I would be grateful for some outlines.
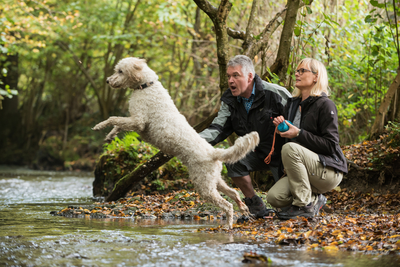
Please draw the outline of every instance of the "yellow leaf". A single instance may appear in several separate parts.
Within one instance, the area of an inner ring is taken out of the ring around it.
[[[304,233],[303,232],[303,236],[306,238],[309,238],[310,234],[311,236],[312,231],[311,230]]]
[[[174,196],[170,196],[172,197],[167,197],[163,199],[165,200],[163,201],[168,202],[174,198]]]
[[[323,247],[325,251],[331,251],[332,252],[337,251],[340,249],[338,247],[334,246],[330,246],[332,245]]]
[[[285,234],[281,234],[277,239],[277,242],[279,242],[287,237],[286,236]]]
[[[341,190],[340,186],[336,186],[338,187],[334,188],[335,191],[340,192],[341,192]]]
[[[313,244],[308,247],[310,248],[314,248],[318,247],[318,244],[316,243]]]
[[[339,235],[341,232],[341,230],[336,230],[332,232],[332,235]]]
[[[354,224],[357,224],[357,220],[353,218],[346,218],[347,220],[348,221]]]

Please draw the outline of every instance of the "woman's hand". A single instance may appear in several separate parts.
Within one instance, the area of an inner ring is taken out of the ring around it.
[[[288,122],[285,123],[289,126],[289,129],[285,132],[276,131],[282,136],[280,137],[282,137],[291,139],[297,137],[299,130],[300,129]],[[284,121],[286,121],[283,116],[279,116],[275,118],[274,117],[273,123],[276,127],[281,123]]]
[[[275,126],[276,128],[281,122],[285,121],[284,117],[283,116],[279,116],[275,118],[274,117],[273,123]]]
[[[285,132],[280,132],[278,131],[281,136],[282,137],[291,139],[297,137],[300,130],[300,129],[290,123],[286,121],[286,123],[289,127],[289,129]]]

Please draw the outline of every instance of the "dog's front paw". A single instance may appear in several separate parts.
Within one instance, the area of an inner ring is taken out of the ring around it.
[[[102,129],[98,126],[100,125],[98,124],[90,129],[95,130],[97,130],[95,131]]]

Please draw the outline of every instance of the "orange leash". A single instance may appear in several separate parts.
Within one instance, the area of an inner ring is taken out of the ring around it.
[[[276,126],[273,137],[273,142],[272,147],[270,152],[266,158],[264,160],[265,163],[268,164],[271,162],[271,157],[274,151],[275,139],[277,130],[277,126]]]

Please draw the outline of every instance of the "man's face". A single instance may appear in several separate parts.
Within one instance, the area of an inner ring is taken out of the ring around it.
[[[250,85],[252,84],[253,76],[252,78],[252,73],[250,73],[245,77],[243,74],[242,70],[242,66],[238,65],[236,66],[231,66],[227,68],[227,74],[229,87],[231,91],[233,96],[240,96],[248,98],[250,97],[252,91],[252,87]]]

